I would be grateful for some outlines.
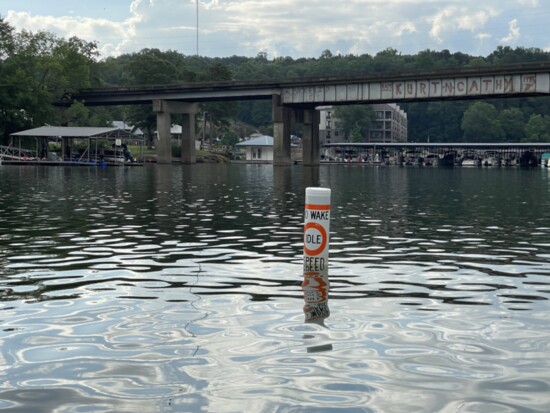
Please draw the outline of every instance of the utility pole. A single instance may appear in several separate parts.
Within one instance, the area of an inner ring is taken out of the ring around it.
[[[196,52],[197,58],[199,55],[199,0],[196,0]]]

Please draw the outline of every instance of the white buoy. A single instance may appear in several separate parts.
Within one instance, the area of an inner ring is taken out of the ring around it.
[[[330,286],[328,274],[329,241],[331,202],[331,190],[327,188],[310,187],[306,188],[305,207],[304,244],[303,280],[302,287],[305,302],[304,311],[306,321],[321,320],[329,316],[328,295]]]

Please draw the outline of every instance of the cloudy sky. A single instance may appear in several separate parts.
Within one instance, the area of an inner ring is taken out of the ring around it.
[[[302,57],[319,57],[324,50],[330,50],[334,54],[373,54],[390,47],[404,54],[414,54],[422,50],[443,50],[485,56],[491,53],[498,45],[511,46],[536,47],[550,51],[550,0],[256,0],[198,0],[198,51],[200,55],[225,57],[234,55],[252,57],[263,51],[270,58],[281,56]],[[18,30],[24,29],[32,31],[46,30],[65,38],[76,36],[89,41],[97,41],[102,57],[131,53],[146,48],[173,50],[189,55],[197,54],[197,0],[0,0],[0,15]]]

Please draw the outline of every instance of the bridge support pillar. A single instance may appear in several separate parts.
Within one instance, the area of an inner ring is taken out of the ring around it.
[[[157,163],[162,164],[167,164],[171,163],[171,118],[170,113],[164,112],[157,112],[157,124],[158,140],[156,143],[157,159]]]
[[[195,134],[195,113],[183,113],[182,131],[181,154],[181,162],[185,164],[196,164],[196,148],[195,143],[196,139]]]
[[[290,139],[292,111],[290,108],[284,107],[281,103],[281,95],[273,95],[272,99],[273,121],[274,140],[273,155],[273,166],[285,166],[291,164],[291,158]]]
[[[159,140],[157,144],[157,163],[162,164],[170,164],[172,160],[171,123],[171,114],[176,113],[183,114],[182,134],[181,163],[192,164],[196,163],[195,140],[195,114],[198,109],[198,105],[194,103],[175,102],[163,100],[153,100],[153,110],[157,115],[157,129],[159,136]]]
[[[320,166],[320,160],[319,129],[320,113],[314,108],[303,110],[302,146],[303,150],[303,166]]]

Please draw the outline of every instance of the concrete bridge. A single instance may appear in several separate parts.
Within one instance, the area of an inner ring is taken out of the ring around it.
[[[290,134],[292,122],[303,124],[303,165],[319,165],[319,113],[315,107],[326,105],[372,104],[378,103],[468,99],[478,99],[544,96],[550,95],[550,62],[511,65],[413,73],[386,73],[366,74],[361,76],[294,79],[279,81],[221,82],[175,85],[87,89],[66,98],[61,104],[67,105],[74,101],[79,101],[86,105],[122,105],[151,103],[157,115],[157,129],[159,134],[158,163],[171,163],[170,114],[183,114],[182,163],[195,163],[195,116],[198,110],[198,103],[204,102],[270,99],[272,103],[274,134],[274,165],[290,165]]]

